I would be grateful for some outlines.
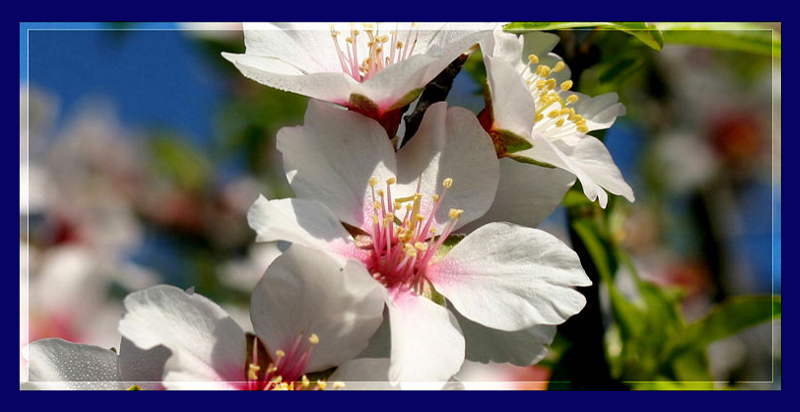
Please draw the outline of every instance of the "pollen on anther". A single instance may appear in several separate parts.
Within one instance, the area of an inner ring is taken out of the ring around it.
[[[446,178],[445,180],[444,178],[443,185],[444,187],[449,188],[451,187],[453,183],[453,179],[451,178]]]
[[[377,185],[378,181],[377,178],[373,177],[369,179],[369,185],[373,187],[376,185]]]
[[[340,381],[337,381],[333,383],[333,388],[336,389],[340,389],[345,387],[345,383]]]
[[[566,99],[567,103],[571,104],[576,102],[579,100],[579,96],[574,94],[572,95],[571,95]]]
[[[277,351],[276,349],[276,356],[279,358],[285,357],[286,354],[285,353],[283,350],[278,349]]]
[[[319,336],[313,333],[308,338],[310,344],[315,345],[319,343],[320,341]]]
[[[327,387],[327,383],[326,381],[318,380],[317,382],[317,386],[322,390],[323,390]]]
[[[552,70],[554,72],[559,72],[564,69],[566,65],[565,64],[563,61],[560,61],[556,63]]]
[[[452,219],[456,219],[460,217],[463,212],[463,210],[461,209],[450,209],[449,212],[449,217]]]
[[[420,251],[423,251],[427,250],[428,246],[428,244],[423,242],[416,242],[414,245],[415,248]]]
[[[391,177],[386,180],[386,183],[390,185],[396,183],[396,179],[395,177]]]
[[[573,85],[573,84],[572,80],[567,80],[560,84],[562,85],[560,86],[563,91],[566,91],[570,89]]]
[[[534,54],[530,54],[528,57],[530,63],[532,64],[536,64],[540,61],[539,60],[538,56]]]

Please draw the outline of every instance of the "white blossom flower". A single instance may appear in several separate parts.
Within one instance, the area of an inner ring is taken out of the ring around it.
[[[329,254],[299,245],[294,245],[272,263],[251,296],[250,313],[255,335],[248,339],[243,329],[220,306],[198,294],[191,294],[170,286],[159,286],[129,295],[124,302],[127,312],[118,326],[122,335],[143,350],[164,346],[171,354],[164,365],[163,385],[168,389],[290,389],[323,388],[327,385],[324,381],[311,383],[307,373],[324,371],[350,360],[366,347],[370,338],[382,321],[383,291],[358,262],[350,261],[340,265]]]
[[[536,362],[542,344],[540,327],[559,324],[582,309],[586,300],[573,287],[590,285],[576,254],[556,238],[540,230],[504,223],[491,223],[474,230],[453,247],[450,235],[491,208],[498,183],[499,165],[491,142],[473,114],[462,108],[447,108],[445,102],[432,105],[428,110],[415,137],[396,153],[384,129],[372,119],[312,100],[307,111],[304,126],[282,129],[278,134],[278,143],[291,186],[298,198],[274,200],[259,198],[248,213],[248,220],[261,242],[286,241],[324,250],[333,255],[360,261],[369,273],[386,288],[391,347],[390,382],[444,382],[459,370],[466,354],[478,351],[483,360],[523,363]]]
[[[224,57],[235,64],[244,75],[267,86],[346,106],[379,120],[387,113],[400,109],[414,100],[426,85],[458,56],[467,52],[484,37],[491,35],[491,30],[498,24],[407,23],[349,24],[244,23],[246,54],[223,53]]]
[[[624,180],[607,149],[597,138],[586,134],[590,131],[609,128],[626,111],[615,92],[592,97],[570,91],[573,83],[570,79],[570,72],[560,57],[550,52],[558,41],[558,37],[552,34],[535,32],[518,36],[496,29],[493,37],[481,43],[487,73],[488,87],[487,108],[482,122],[494,139],[500,154],[522,162],[554,166],[574,174],[581,182],[585,194],[592,202],[597,198],[602,207],[607,206],[608,196],[603,189],[634,201],[633,191]]]

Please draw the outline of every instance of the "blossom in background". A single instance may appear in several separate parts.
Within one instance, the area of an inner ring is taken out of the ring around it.
[[[172,353],[164,365],[163,385],[169,389],[288,389],[325,388],[326,382],[309,382],[307,373],[321,372],[346,362],[366,347],[370,338],[380,324],[383,304],[382,290],[359,263],[353,261],[340,265],[325,253],[294,244],[271,265],[251,295],[250,314],[256,335],[250,337],[222,308],[199,294],[191,294],[170,286],[159,286],[129,295],[125,300],[126,313],[118,327],[122,335],[141,349],[148,350],[161,345]]]
[[[572,84],[569,70],[560,57],[550,52],[559,40],[554,34],[535,32],[520,36],[495,30],[494,36],[481,43],[488,82],[487,110],[482,114],[482,123],[495,141],[498,154],[525,163],[562,169],[575,175],[581,182],[585,194],[592,202],[597,198],[602,207],[607,206],[608,196],[603,189],[633,201],[634,196],[631,188],[624,180],[608,151],[601,141],[587,133],[594,130],[610,128],[618,116],[626,113],[615,92],[592,97],[570,91]]]
[[[306,114],[304,126],[282,129],[278,134],[278,148],[282,153],[288,178],[297,198],[276,200],[258,199],[249,211],[248,220],[261,242],[286,241],[323,250],[342,259],[357,259],[385,288],[391,333],[389,381],[402,384],[418,381],[445,382],[460,369],[466,354],[480,357],[482,361],[513,362],[527,364],[537,361],[553,334],[548,330],[581,310],[586,301],[573,287],[590,285],[576,254],[556,238],[540,230],[504,223],[490,223],[474,230],[453,247],[454,233],[486,212],[494,201],[500,168],[492,144],[473,114],[462,108],[447,108],[445,102],[432,105],[428,110],[415,137],[396,153],[384,129],[372,119],[312,100]],[[329,270],[322,266],[314,270]]]
[[[466,53],[498,24],[485,24],[423,23],[347,24],[245,23],[244,27],[246,54],[223,53],[245,76],[268,86],[349,107],[382,122],[399,122],[399,110],[416,99],[427,84],[462,53]],[[385,114],[393,112],[393,119],[385,119]]]

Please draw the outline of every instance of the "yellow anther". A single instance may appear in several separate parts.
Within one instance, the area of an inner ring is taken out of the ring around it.
[[[415,217],[417,221],[418,220],[420,222],[424,221],[425,217],[425,216],[421,214],[417,214]]]
[[[270,382],[274,383],[278,383],[282,382],[283,379],[282,376],[278,375],[270,380]]]
[[[401,208],[401,204],[400,202],[395,200],[393,203],[393,209],[396,210],[400,209]]]
[[[373,207],[377,210],[381,210],[381,206],[380,202],[376,201],[374,202],[373,203]]]
[[[372,220],[374,224],[378,224],[380,220],[377,215],[371,215]]]
[[[353,37],[348,37],[345,39],[347,43],[352,44],[354,42]]]
[[[586,133],[590,130],[589,129],[586,125],[582,125],[577,127],[577,131],[578,131],[582,133]]]
[[[556,123],[556,127],[560,127],[564,125],[565,120],[564,118],[560,118]]]
[[[563,61],[560,61],[556,63],[552,70],[554,72],[559,72],[564,69],[566,65],[565,64]]]
[[[399,49],[402,49],[403,47],[403,42],[401,41],[397,41],[397,46],[395,46]]]
[[[529,62],[532,64],[536,64],[540,61],[538,56],[534,54],[530,54],[528,57]]]
[[[414,245],[415,248],[420,251],[423,251],[427,250],[428,246],[428,244],[423,242],[416,242]]]
[[[387,218],[390,222],[391,221],[393,220],[395,216],[394,213],[390,212],[386,214],[386,220]]]
[[[383,189],[379,189],[375,192],[379,195],[378,196],[382,197],[386,194],[385,193]]]
[[[535,118],[535,122],[538,122],[542,120],[543,118],[543,114],[539,113],[540,114],[537,114]]]
[[[279,384],[280,390],[284,390],[286,391],[290,390],[290,389],[289,385],[285,382],[282,382]]]
[[[561,115],[560,110],[553,110],[549,112],[547,116],[552,119],[554,119],[560,116]]]
[[[547,84],[547,81],[543,79],[539,79],[536,83],[536,87],[539,89],[543,89]]]
[[[377,178],[373,177],[368,180],[370,186],[373,187],[376,185],[377,185],[378,181]]]
[[[395,177],[391,177],[386,180],[386,182],[388,185],[395,184],[397,180]]]
[[[279,349],[276,352],[276,356],[279,358],[285,357],[286,356],[284,351]]]
[[[412,209],[412,205],[410,204],[406,204],[405,207],[406,210],[409,211]]]
[[[460,217],[463,212],[463,210],[459,209],[450,209],[449,212],[449,217],[452,219],[456,219],[460,218]]]
[[[579,96],[575,94],[574,94],[572,95],[571,95],[566,99],[567,103],[571,104],[576,102],[579,100]]]
[[[257,375],[260,370],[260,366],[252,363],[248,365],[248,378],[251,380],[256,380],[258,379],[258,375]]]
[[[310,385],[310,381],[306,375],[303,375],[301,379],[301,384],[303,388],[308,388]]]
[[[345,383],[340,381],[337,381],[333,383],[333,388],[337,390],[345,387]]]
[[[570,111],[569,108],[562,108],[559,112],[559,114],[563,116],[566,115],[570,115]]]
[[[547,86],[548,90],[551,90],[555,88],[557,83],[555,79],[552,78],[547,81]]]
[[[308,340],[310,344],[315,345],[319,343],[320,341],[319,336],[313,333],[309,336]]]
[[[327,386],[327,382],[325,381],[319,380],[317,381],[317,385],[321,390],[325,390]]]
[[[433,234],[434,234],[438,231],[437,230],[435,227],[431,227],[430,229],[430,233]]]
[[[407,243],[408,244],[405,244],[403,248],[403,252],[407,255],[411,257],[413,257],[417,255],[417,251],[412,245]]]
[[[432,196],[432,200],[435,202],[437,202],[439,199],[439,195],[437,194],[433,194]]]
[[[453,183],[453,179],[451,178],[446,178],[445,180],[444,178],[443,185],[444,187],[449,188],[451,187]]]
[[[387,35],[383,35],[379,37],[378,40],[382,43],[388,42],[389,38],[389,36]]]
[[[276,366],[272,365],[270,365],[267,370],[267,373],[273,373],[278,371],[278,368]]]
[[[571,80],[567,80],[560,84],[562,85],[560,86],[563,91],[566,91],[570,89],[573,85],[573,81]]]
[[[551,70],[549,66],[543,65],[539,65],[536,72],[539,76],[543,77],[547,77],[550,74]]]
[[[414,196],[414,200],[416,201],[420,200],[423,196],[421,193],[415,193]]]

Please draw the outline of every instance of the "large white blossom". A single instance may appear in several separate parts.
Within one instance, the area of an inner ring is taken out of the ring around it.
[[[496,29],[493,36],[481,44],[488,81],[487,113],[483,122],[494,138],[502,155],[526,163],[554,166],[571,173],[580,180],[585,194],[592,201],[597,199],[602,207],[607,206],[608,198],[605,190],[634,201],[633,191],[625,181],[607,149],[600,140],[587,134],[591,131],[609,128],[626,111],[615,92],[592,97],[570,91],[573,83],[570,79],[570,71],[561,58],[551,51],[558,41],[558,37],[550,33],[533,32],[518,36]]]
[[[466,53],[482,39],[491,35],[491,31],[497,24],[473,23],[469,24],[435,23],[328,24],[318,23],[244,23],[246,50],[244,54],[223,53],[224,57],[235,64],[244,75],[267,86],[346,106],[377,119],[412,102],[427,84],[462,53]]]
[[[282,153],[288,179],[298,198],[273,200],[258,198],[247,215],[259,242],[285,241],[325,251],[340,261],[354,259],[385,287],[390,327],[390,382],[445,382],[460,369],[466,355],[478,360],[527,364],[540,360],[543,346],[552,339],[552,328],[581,310],[586,300],[573,287],[590,285],[576,254],[556,238],[540,230],[501,222],[490,223],[473,230],[454,247],[452,234],[485,214],[493,205],[501,169],[490,139],[473,114],[462,108],[447,108],[445,102],[431,105],[414,138],[396,152],[384,129],[372,119],[322,103],[311,101],[302,127],[284,128],[278,134],[278,148]],[[321,265],[313,270],[326,271]]]

